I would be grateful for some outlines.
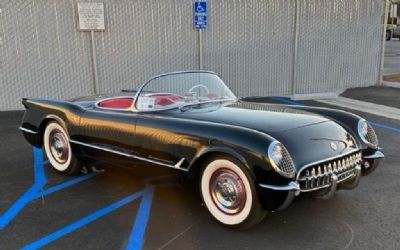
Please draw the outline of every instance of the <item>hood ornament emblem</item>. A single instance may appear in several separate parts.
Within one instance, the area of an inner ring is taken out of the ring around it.
[[[330,146],[332,149],[332,150],[336,151],[338,148],[337,144],[334,142],[332,142],[331,141]]]

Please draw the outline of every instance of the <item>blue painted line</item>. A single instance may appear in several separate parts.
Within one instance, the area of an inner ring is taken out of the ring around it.
[[[291,100],[290,99],[277,96],[272,96],[271,99],[284,103],[292,105],[303,106],[302,104]]]
[[[45,173],[43,167],[43,157],[42,150],[38,148],[34,147],[33,149],[34,161],[34,176],[35,184],[36,184],[41,187],[38,188],[41,188],[44,184],[45,186],[46,180]]]
[[[369,120],[368,122],[373,126],[380,128],[382,128],[395,132],[400,133],[400,128],[398,128],[390,126],[384,124],[378,123],[374,121]]]
[[[368,121],[372,126],[389,130],[395,132],[400,133],[400,128],[395,127],[387,125],[373,121],[370,120]],[[272,99],[283,103],[300,106],[304,106],[302,104],[292,100],[290,100],[286,98],[275,96],[272,97]]]
[[[146,228],[148,223],[149,217],[151,210],[152,201],[154,192],[154,186],[149,186],[145,191],[143,195],[141,204],[137,213],[134,225],[129,238],[126,249],[129,250],[137,250],[142,249]]]
[[[7,211],[0,217],[0,230],[4,229],[10,222],[10,221],[14,219],[17,214],[23,209],[23,207],[31,201],[31,196],[37,192],[37,187],[33,186],[27,190]]]
[[[78,229],[96,220],[133,201],[144,194],[144,193],[149,192],[147,189],[151,189],[153,187],[147,187],[147,188],[138,192],[132,194],[118,201],[91,214],[65,227],[58,230],[53,233],[38,240],[20,249],[27,250],[38,249],[49,244],[50,243]]]
[[[129,240],[128,241],[127,249],[132,250],[141,249],[143,244],[146,229],[149,217],[154,191],[154,186],[147,186],[146,188],[97,211],[63,228],[24,247],[21,249],[38,249],[72,232],[129,203],[142,196],[142,199]],[[92,173],[78,177],[55,186],[48,188],[41,192],[47,181],[44,170],[43,165],[48,163],[48,161],[43,161],[43,157],[42,150],[38,148],[33,148],[34,162],[34,184],[7,210],[0,218],[0,230],[6,227],[28,203],[40,197],[48,195],[84,181],[97,175],[99,173]]]
[[[60,184],[49,188],[35,194],[32,198],[35,199],[39,198],[43,196],[46,196],[53,193],[69,187],[89,179],[97,175],[99,173],[92,173],[77,177],[73,179]]]
[[[34,162],[34,178],[35,176],[34,184],[14,203],[0,218],[0,230],[4,229],[27,204],[31,201],[33,196],[45,185],[46,181],[42,164],[43,157],[41,149],[33,148]]]
[[[93,173],[83,176],[78,177],[74,179],[63,183],[53,187],[48,188],[42,192],[41,191],[47,182],[43,166],[47,161],[43,161],[43,154],[41,149],[35,147],[33,148],[34,164],[34,184],[15,202],[11,206],[4,214],[0,216],[0,230],[3,230],[21,211],[27,204],[36,199],[42,196],[48,195],[81,182],[90,178],[96,175],[98,173]]]

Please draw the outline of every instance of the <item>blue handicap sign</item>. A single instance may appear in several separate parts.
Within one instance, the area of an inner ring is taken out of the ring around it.
[[[196,29],[205,29],[207,26],[207,4],[206,0],[196,0],[194,3],[194,25]]]

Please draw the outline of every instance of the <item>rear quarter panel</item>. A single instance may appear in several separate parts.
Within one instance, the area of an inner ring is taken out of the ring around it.
[[[84,112],[82,108],[74,104],[62,101],[58,101],[42,99],[23,99],[22,102],[26,109],[22,122],[21,127],[26,128],[33,131],[37,133],[35,137],[33,138],[25,132],[23,132],[25,137],[30,137],[27,138],[28,142],[37,147],[41,147],[42,143],[42,135],[46,122],[52,120],[56,120],[66,129],[70,136],[76,135],[79,127],[80,118]]]

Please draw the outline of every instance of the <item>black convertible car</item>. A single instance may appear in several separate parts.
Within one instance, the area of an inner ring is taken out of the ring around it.
[[[289,206],[295,196],[307,192],[321,198],[330,198],[337,189],[352,189],[357,186],[361,175],[366,175],[374,171],[383,155],[378,146],[378,139],[373,129],[365,119],[347,112],[324,108],[256,103],[239,100],[215,73],[202,71],[168,73],[151,78],[135,90],[128,90],[118,95],[84,97],[66,101],[23,98],[26,111],[20,128],[28,142],[37,147],[43,146],[49,161],[55,170],[66,175],[78,174],[83,164],[88,165],[93,160],[117,163],[128,160],[138,160],[198,175],[201,196],[209,211],[216,220],[233,228],[244,229],[259,223],[268,211],[281,210]]]

